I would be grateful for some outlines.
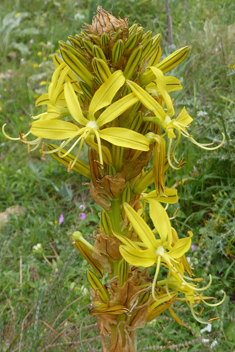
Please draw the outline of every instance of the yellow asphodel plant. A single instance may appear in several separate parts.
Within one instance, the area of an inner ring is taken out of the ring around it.
[[[36,116],[31,116],[33,120],[27,133],[15,138],[9,137],[3,125],[3,132],[6,137],[23,142],[32,150],[40,146],[42,153],[49,154],[59,162],[66,166],[68,171],[78,172],[90,180],[90,194],[94,201],[102,207],[100,223],[93,244],[89,243],[79,231],[74,232],[70,240],[94,271],[88,269],[87,273],[92,299],[89,314],[97,316],[100,335],[104,352],[135,352],[137,331],[142,326],[167,310],[179,324],[185,325],[172,309],[179,301],[188,304],[193,316],[202,323],[207,323],[195,312],[194,307],[201,302],[211,305],[205,301],[214,297],[205,297],[199,293],[211,285],[211,277],[206,287],[198,287],[199,279],[192,278],[192,272],[185,256],[190,247],[193,234],[190,230],[183,238],[179,238],[176,231],[172,226],[166,210],[161,203],[173,204],[178,202],[177,190],[165,187],[165,174],[170,167],[179,168],[183,166],[182,161],[177,162],[176,151],[182,135],[203,149],[218,149],[223,142],[215,146],[197,143],[188,131],[189,125],[193,120],[184,107],[175,119],[175,110],[169,93],[182,89],[180,81],[176,78],[165,74],[182,62],[186,57],[189,50],[187,46],[179,49],[161,61],[160,34],[155,35],[136,24],[129,27],[126,19],[116,18],[99,7],[91,25],[87,25],[81,33],[68,38],[71,44],[60,42],[61,55],[53,58],[55,69],[47,92],[37,99],[36,106],[46,105],[46,111]],[[80,160],[81,149],[86,143],[89,163]],[[156,265],[154,277],[150,277],[148,269]],[[148,213],[152,222],[154,230],[147,223]],[[148,192],[148,186],[155,184],[155,190]],[[106,271],[105,281],[100,279]],[[152,167],[148,165],[153,156]],[[28,139],[32,134],[37,139]]]

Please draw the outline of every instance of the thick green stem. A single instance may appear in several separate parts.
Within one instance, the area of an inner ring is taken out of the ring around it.
[[[120,233],[122,232],[121,228],[122,218],[121,211],[122,197],[115,199],[112,202],[111,206],[111,210],[109,213],[110,218],[112,222],[113,230],[118,233]]]

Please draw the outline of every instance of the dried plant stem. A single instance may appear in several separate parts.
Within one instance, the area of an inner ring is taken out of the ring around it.
[[[170,11],[169,0],[165,0],[165,11],[166,15],[165,30],[166,30],[165,34],[165,38],[164,38],[166,43],[169,44],[173,44],[172,27],[172,21]]]

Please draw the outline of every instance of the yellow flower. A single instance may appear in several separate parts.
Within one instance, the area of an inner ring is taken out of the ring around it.
[[[152,286],[152,295],[155,300],[157,299],[155,295],[155,287],[160,269],[160,265],[161,263],[169,269],[169,273],[181,282],[185,280],[183,278],[180,274],[177,265],[180,259],[189,249],[191,245],[191,238],[193,234],[189,231],[190,237],[179,239],[173,243],[172,230],[169,218],[166,212],[159,202],[153,199],[148,199],[150,207],[150,216],[160,238],[156,239],[152,231],[140,215],[128,204],[124,202],[124,208],[128,218],[136,233],[138,235],[142,242],[134,242],[124,236],[114,233],[114,234],[124,245],[119,246],[120,253],[125,260],[132,265],[137,266],[149,267],[156,263],[156,270]],[[142,249],[141,247],[145,248],[147,249]]]
[[[136,83],[127,80],[127,83],[133,92],[138,98],[141,103],[149,110],[154,113],[155,116],[147,116],[143,117],[143,121],[150,121],[160,126],[165,132],[162,136],[163,138],[166,134],[169,138],[168,151],[168,161],[172,168],[178,169],[172,163],[171,159],[171,155],[172,141],[176,136],[173,130],[177,130],[178,136],[176,143],[173,149],[173,156],[174,160],[178,163],[175,157],[175,151],[180,139],[182,135],[188,138],[191,142],[204,149],[210,150],[214,150],[219,148],[223,144],[226,136],[222,133],[223,139],[221,143],[215,147],[210,147],[215,143],[203,144],[198,143],[188,132],[187,129],[193,120],[184,107],[176,119],[171,120],[171,116],[175,113],[169,96],[167,92],[165,78],[161,72],[156,68],[151,68],[156,76],[158,78],[156,82],[158,82],[156,86],[163,96],[166,103],[167,107],[170,112],[170,116],[167,112],[166,113],[160,104],[148,93]],[[172,81],[172,86],[176,83],[174,77],[169,77],[169,85]],[[151,135],[152,138],[152,132]]]
[[[84,140],[88,143],[94,144],[94,137],[97,139],[100,163],[103,164],[102,150],[101,143],[101,139],[118,146],[146,151],[150,148],[147,138],[136,132],[123,128],[115,127],[100,129],[105,125],[113,120],[120,115],[138,101],[133,93],[130,94],[112,104],[111,103],[115,95],[124,83],[125,79],[121,71],[115,71],[107,80],[95,93],[90,103],[88,111],[87,117],[83,116],[82,110],[72,85],[70,82],[65,83],[64,88],[64,94],[67,106],[70,113],[74,120],[82,127],[70,122],[55,120],[41,120],[32,123],[31,133],[38,137],[56,140],[68,140],[61,143],[59,147],[53,151],[49,151],[48,153],[60,151],[66,145],[76,138],[76,140],[66,153],[58,156],[64,157],[73,150],[76,145],[80,143],[76,156],[71,166],[71,169],[78,159]],[[95,116],[98,110],[111,105],[103,111],[97,119]],[[55,90],[51,88],[52,93]]]
[[[167,115],[165,118],[164,122],[162,123],[162,127],[164,128],[169,139],[168,151],[167,156],[168,154],[168,161],[172,168],[178,169],[172,164],[170,154],[171,154],[172,140],[172,139],[177,137],[174,132],[174,128],[178,133],[178,137],[175,145],[173,151],[173,157],[177,164],[178,163],[177,159],[175,157],[175,151],[181,137],[181,135],[188,138],[193,144],[195,144],[203,149],[210,150],[215,150],[221,147],[221,146],[224,142],[226,136],[222,133],[223,138],[221,143],[214,147],[210,147],[215,143],[203,144],[199,143],[191,136],[187,130],[190,124],[193,120],[193,119],[188,113],[184,107],[176,119],[172,119]]]
[[[40,51],[36,54],[39,56],[43,55],[42,54],[42,52]]]
[[[167,285],[167,288],[170,288],[174,290],[173,292],[179,292],[183,294],[185,298],[181,298],[177,297],[176,300],[179,301],[185,301],[189,306],[192,314],[195,319],[199,322],[203,324],[208,324],[208,321],[203,321],[205,320],[200,319],[196,312],[194,310],[194,306],[199,304],[201,302],[205,303],[206,305],[214,307],[219,305],[223,303],[226,297],[226,296],[225,292],[223,298],[220,302],[216,303],[208,303],[207,300],[209,299],[213,299],[213,297],[208,297],[198,293],[198,292],[206,290],[211,285],[212,281],[211,277],[210,275],[210,280],[209,282],[205,287],[199,288],[194,284],[185,284],[185,281],[179,282],[175,277],[171,276],[164,280],[158,281],[158,285],[162,286],[163,285]],[[177,267],[183,277],[183,270],[182,265],[181,267]],[[202,281],[202,279],[193,279],[191,280],[195,282]]]

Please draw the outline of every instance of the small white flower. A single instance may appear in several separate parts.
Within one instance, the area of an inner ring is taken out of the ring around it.
[[[39,242],[37,245],[33,246],[33,251],[37,253],[42,253],[43,249],[42,250],[42,246]]]
[[[78,13],[74,15],[74,19],[76,20],[80,19],[84,19],[85,16],[79,13]]]
[[[81,286],[80,291],[81,289],[82,294],[84,295],[88,293],[88,289],[84,286]]]
[[[200,330],[201,334],[202,333],[206,331],[211,332],[212,330],[212,324],[209,323],[206,327]]]
[[[202,342],[207,343],[211,341],[208,339],[202,339]]]
[[[207,112],[205,111],[198,111],[197,114],[198,117],[202,117],[207,115]]]
[[[213,348],[217,343],[218,345],[218,341],[215,339],[211,344],[212,345],[209,347]]]

